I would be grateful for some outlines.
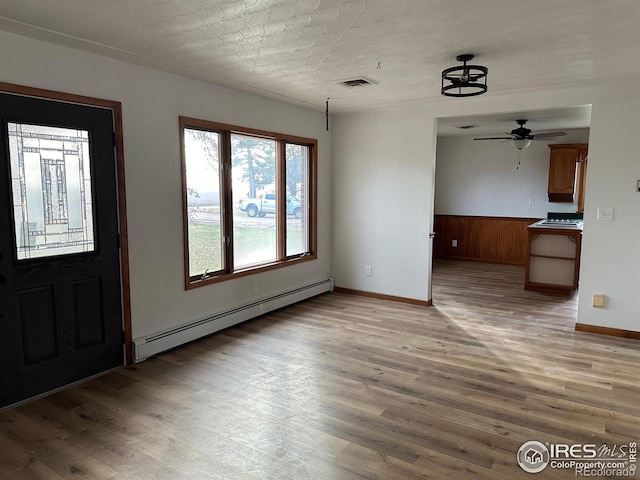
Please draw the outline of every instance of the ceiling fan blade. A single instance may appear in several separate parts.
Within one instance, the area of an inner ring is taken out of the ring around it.
[[[558,132],[547,132],[535,133],[533,134],[534,140],[552,138],[566,135],[566,132],[556,131]]]
[[[515,137],[509,136],[507,137],[488,137],[474,138],[474,140],[511,140]]]

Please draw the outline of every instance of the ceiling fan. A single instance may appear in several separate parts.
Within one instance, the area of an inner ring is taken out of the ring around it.
[[[525,119],[519,119],[515,122],[520,126],[514,129],[509,133],[505,133],[506,136],[492,137],[484,137],[474,138],[474,140],[493,140],[510,141],[513,147],[519,150],[521,150],[529,146],[532,140],[539,140],[543,141],[547,140],[551,140],[557,137],[566,135],[566,132],[559,131],[553,132],[546,132],[534,133],[529,129],[524,126],[528,121]]]

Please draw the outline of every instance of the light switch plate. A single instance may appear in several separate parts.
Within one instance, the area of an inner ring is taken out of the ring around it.
[[[614,209],[611,207],[602,207],[597,209],[597,220],[599,220],[610,221],[614,219]]]

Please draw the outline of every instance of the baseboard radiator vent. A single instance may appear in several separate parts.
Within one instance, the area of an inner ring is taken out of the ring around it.
[[[333,278],[324,280],[265,298],[209,317],[186,324],[166,331],[139,338],[133,340],[134,350],[134,359],[137,364],[152,356],[227,328],[267,313],[315,296],[327,292],[333,291],[334,285]]]

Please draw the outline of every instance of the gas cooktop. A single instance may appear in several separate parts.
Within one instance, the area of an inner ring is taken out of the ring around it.
[[[582,228],[582,224],[583,224],[582,220],[568,219],[547,219],[539,221],[535,224],[541,226],[566,227],[577,228]]]

